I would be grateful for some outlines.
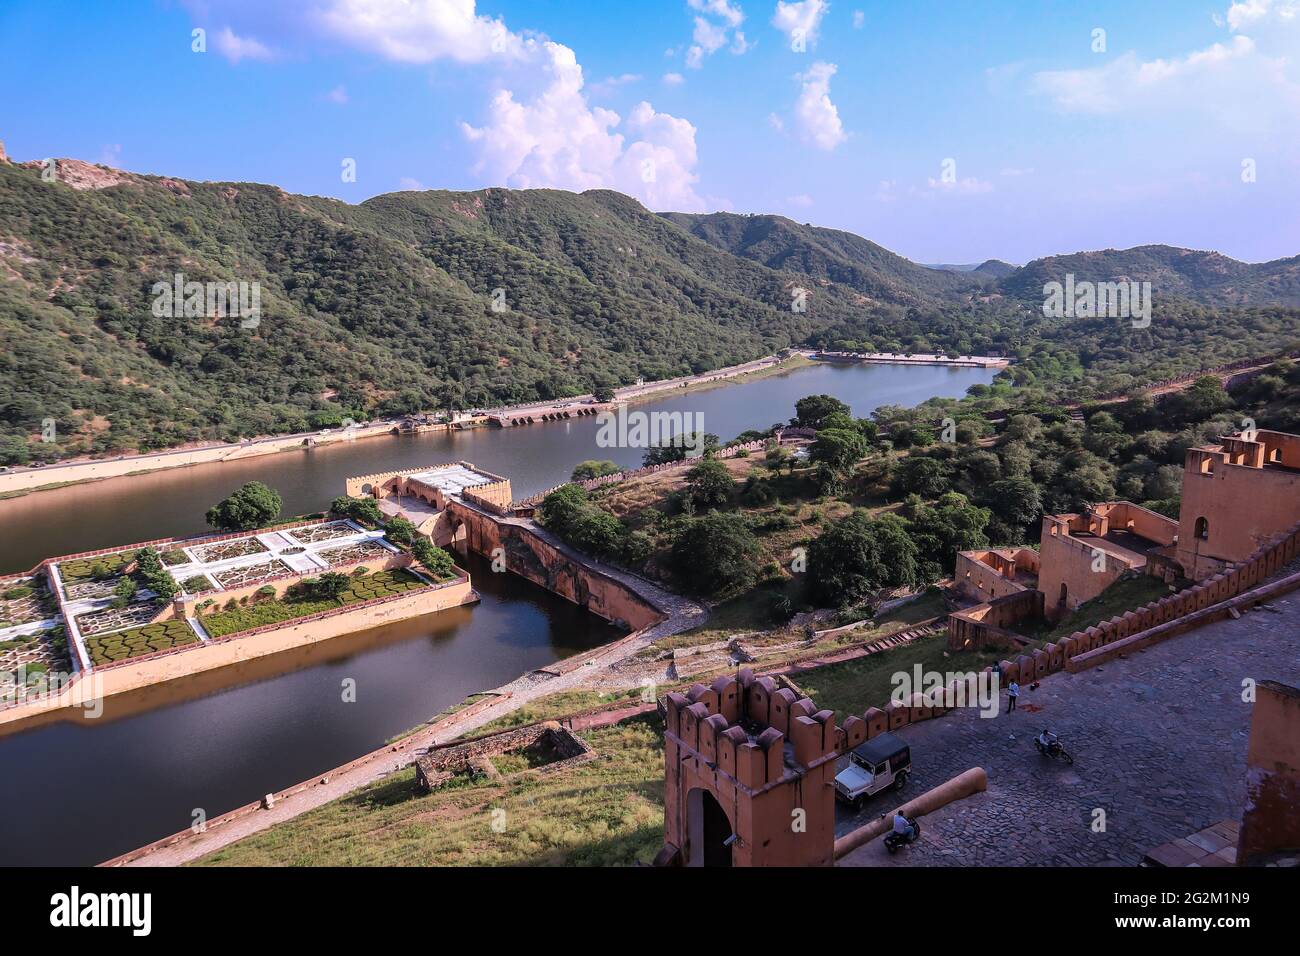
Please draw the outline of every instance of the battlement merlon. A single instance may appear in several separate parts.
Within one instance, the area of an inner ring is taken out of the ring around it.
[[[798,697],[790,689],[778,689],[771,677],[756,678],[746,669],[737,677],[719,677],[711,686],[695,685],[685,694],[668,694],[666,730],[683,747],[753,792],[802,773],[838,755],[841,735],[836,730],[833,710],[817,710],[811,699]]]

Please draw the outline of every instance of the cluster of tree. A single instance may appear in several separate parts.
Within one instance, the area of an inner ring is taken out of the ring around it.
[[[639,567],[649,556],[650,543],[644,532],[632,532],[612,514],[591,500],[586,492],[578,485],[566,484],[547,495],[538,510],[538,517],[543,525],[567,543],[583,552],[632,567]]]
[[[206,511],[206,522],[213,528],[224,531],[244,531],[264,527],[280,515],[282,500],[278,492],[259,481],[249,481],[225,499]]]
[[[577,482],[616,474],[623,469],[614,462],[609,460],[584,460],[574,467],[571,474],[570,481]]]
[[[136,553],[135,560],[136,568],[131,578],[124,577],[115,591],[115,599],[125,603],[134,597],[137,587],[133,586],[129,587],[125,586],[126,581],[153,592],[157,601],[163,603],[174,598],[179,589],[172,577],[164,568],[157,550],[151,547],[145,547]]]
[[[347,518],[371,526],[377,526],[383,523],[383,515],[379,508],[377,500],[370,496],[354,497],[344,495],[336,498],[331,502],[330,513],[338,518]]]
[[[424,568],[436,579],[441,579],[449,577],[454,573],[454,558],[445,549],[435,546],[427,537],[416,536],[410,546],[411,552]]]

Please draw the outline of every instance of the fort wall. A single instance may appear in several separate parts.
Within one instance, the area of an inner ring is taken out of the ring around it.
[[[1187,577],[1200,581],[1221,572],[1227,565],[1243,560],[1277,529],[1300,523],[1300,436],[1259,430],[1252,441],[1236,435],[1224,438],[1220,446],[1191,449],[1187,453],[1183,479],[1177,557]]]

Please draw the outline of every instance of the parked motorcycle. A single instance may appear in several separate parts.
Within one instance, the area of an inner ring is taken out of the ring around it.
[[[892,831],[884,837],[884,845],[891,855],[896,853],[898,849],[907,844],[918,840],[921,832],[919,823],[915,818],[909,817],[907,819],[912,828],[912,833],[910,837]]]
[[[1073,758],[1064,747],[1057,736],[1046,730],[1035,739],[1035,746],[1042,755],[1057,759],[1062,759],[1069,765],[1073,765]]]

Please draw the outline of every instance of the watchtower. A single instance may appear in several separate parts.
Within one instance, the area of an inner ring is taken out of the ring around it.
[[[720,866],[832,866],[835,833],[834,778],[839,746],[833,710],[816,710],[812,702],[776,685],[770,677],[757,678],[747,669],[732,677],[721,677],[708,687],[697,683],[687,694],[673,693],[667,696],[665,732],[665,842],[655,865]]]

